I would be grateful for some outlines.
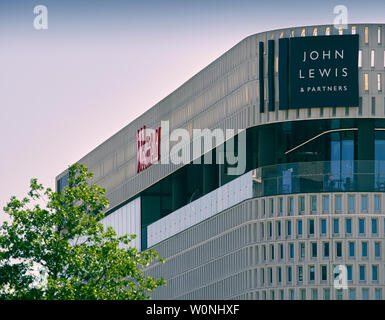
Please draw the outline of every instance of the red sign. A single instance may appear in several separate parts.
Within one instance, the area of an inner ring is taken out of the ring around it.
[[[148,129],[144,126],[138,130],[136,138],[137,142],[137,173],[141,172],[150,166],[154,163],[158,162],[160,159],[160,137],[161,127],[155,130],[153,129]]]

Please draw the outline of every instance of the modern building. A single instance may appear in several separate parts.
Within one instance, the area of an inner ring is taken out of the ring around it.
[[[254,34],[244,39],[153,107],[81,159],[95,174],[93,181],[106,189],[110,205],[103,222],[114,227],[119,234],[134,233],[138,236],[134,244],[140,251],[152,247],[166,262],[149,266],[145,274],[166,278],[168,285],[153,292],[154,299],[385,299],[385,126],[385,24],[357,24],[338,29],[331,25],[296,27]],[[196,156],[191,142],[178,150],[191,150],[178,159],[179,152],[168,154],[164,152],[178,144],[170,132],[188,133],[188,137],[194,137],[194,129],[244,130],[225,137],[225,144],[215,142],[206,154],[225,161],[202,162],[204,150]],[[243,158],[245,166],[232,175],[229,170],[237,165],[225,156],[233,146],[239,163]],[[67,184],[68,176],[65,170],[56,178],[58,192]],[[335,285],[335,276],[346,281],[343,286]],[[148,128],[155,130],[148,135]]]

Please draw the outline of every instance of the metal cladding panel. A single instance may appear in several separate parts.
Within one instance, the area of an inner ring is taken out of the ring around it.
[[[274,111],[275,109],[275,84],[274,71],[275,49],[275,40],[268,40],[268,110],[270,111]]]
[[[216,214],[252,197],[252,170],[217,189],[209,193],[187,205],[175,211],[163,218],[158,220],[147,227],[147,233],[148,237],[147,241],[148,247],[150,247],[209,218]],[[223,205],[217,206],[218,199],[222,200],[219,203]]]
[[[259,44],[258,58],[259,60],[259,97],[260,113],[263,113],[264,111],[265,90],[264,83],[264,42],[260,41]]]
[[[121,207],[112,213],[101,220],[101,222],[106,229],[109,225],[114,229],[118,237],[128,234],[135,234],[136,238],[129,245],[135,247],[139,250],[141,250],[141,215],[140,196],[134,200]]]
[[[289,80],[289,38],[283,38],[279,40],[279,65],[278,69],[279,73],[279,110],[287,110],[289,107],[289,86],[288,88]]]

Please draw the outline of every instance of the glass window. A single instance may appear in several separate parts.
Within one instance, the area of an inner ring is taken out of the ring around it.
[[[317,197],[315,196],[311,196],[311,208],[312,212],[316,212],[317,210]]]
[[[381,199],[380,195],[375,195],[374,198],[374,209],[376,213],[380,212],[381,210]]]
[[[335,198],[335,206],[336,212],[341,212],[342,208],[342,196],[340,195],[336,195]]]
[[[352,281],[352,265],[347,265],[347,279],[348,281]]]
[[[363,219],[359,219],[359,232],[360,234],[364,234],[365,232],[365,220]]]
[[[367,212],[368,207],[367,206],[367,195],[362,195],[361,198],[361,211],[363,212]]]
[[[274,200],[272,197],[270,200],[270,216],[273,216],[274,212]]]
[[[305,243],[300,243],[300,256],[303,260],[305,257]]]
[[[316,289],[312,289],[312,300],[318,300],[318,290]]]
[[[327,223],[326,225],[326,219],[321,219],[321,234],[323,235],[327,234],[326,233],[327,228],[326,230]]]
[[[363,290],[362,288],[362,300],[368,300],[368,289],[364,288]]]
[[[356,26],[352,26],[351,33],[352,35],[356,34]]]
[[[353,219],[348,218],[345,220],[346,228],[346,232],[347,234],[351,234],[352,230],[351,228],[352,220]]]
[[[367,257],[367,249],[368,243],[366,242],[362,242],[362,257]]]
[[[289,266],[287,268],[287,276],[288,282],[291,282],[292,280],[292,268],[293,267]]]
[[[284,259],[284,248],[283,244],[280,244],[279,246],[280,250],[279,248],[280,252],[280,259]]]
[[[292,215],[293,211],[294,203],[293,204],[293,200],[294,202],[293,197],[289,197],[288,200],[288,215]]]
[[[277,236],[280,237],[281,235],[281,221],[277,221]]]
[[[312,255],[313,259],[315,257],[317,257],[317,244],[318,243],[314,242],[311,244]]]
[[[364,73],[364,90],[367,91],[369,90],[369,82],[368,73]]]
[[[333,219],[333,233],[335,234],[339,234],[339,219]]]
[[[290,244],[289,245],[289,258],[292,259],[294,258],[294,244],[292,243]]]
[[[349,213],[351,213],[355,211],[355,196],[353,195],[349,195],[348,198],[348,209]]]
[[[323,212],[328,213],[329,211],[329,197],[330,196],[326,195],[322,197],[323,199]]]
[[[364,30],[364,40],[365,44],[368,44],[369,40],[369,32],[368,27],[365,27]]]
[[[263,245],[263,260],[266,261],[266,247],[267,246]]]
[[[360,265],[359,268],[359,277],[360,281],[365,281],[365,267],[364,265]]]
[[[330,35],[330,27],[326,27],[325,31],[325,35]]]
[[[264,284],[265,280],[265,276],[264,278],[265,272],[263,271],[265,271],[263,267],[261,270],[261,274],[260,272],[261,276],[261,283]]]
[[[298,220],[297,223],[297,229],[298,235],[302,235],[303,230],[302,229],[302,220]]]
[[[355,255],[355,243],[353,242],[349,242],[349,255],[350,257],[354,257]]]
[[[306,289],[300,289],[300,294],[301,300],[306,300]]]
[[[372,281],[378,281],[378,267],[377,265],[373,265],[372,268]]]
[[[287,235],[290,236],[291,234],[291,222],[289,219],[287,222]]]
[[[327,242],[326,241],[323,245],[323,256],[325,257],[329,257],[329,243]]]
[[[283,198],[279,198],[279,214],[281,215],[283,212]]]
[[[266,209],[265,206],[265,199],[263,199],[262,202],[262,216],[264,217],[266,212],[265,209]]]
[[[381,243],[379,242],[375,242],[374,249],[374,254],[376,258],[379,258],[381,255]]]
[[[298,266],[298,281],[301,282],[303,281],[303,266]]]
[[[324,300],[330,300],[330,289],[326,288],[325,290],[324,288]]]
[[[289,292],[291,301],[292,300],[296,299],[295,298],[295,294],[294,289],[290,289]]]
[[[310,219],[309,222],[309,235],[314,235],[314,219]]]
[[[321,279],[322,281],[326,281],[327,279],[327,267],[326,265],[322,265],[321,268]]]
[[[261,233],[260,231],[261,237],[261,239],[264,239],[264,223],[262,222],[260,223],[260,227]]]
[[[315,266],[313,265],[314,266],[309,266],[309,281],[314,281],[315,279]]]
[[[299,199],[299,211],[300,213],[304,213],[305,209],[305,198],[304,196],[300,196]]]
[[[375,65],[375,50],[372,49],[371,51],[371,55],[370,62],[371,67],[374,67]]]
[[[378,230],[377,225],[377,219],[371,219],[372,229],[372,234],[377,234]]]
[[[281,283],[282,281],[282,276],[281,267],[278,267],[277,270],[277,275],[278,283]]]
[[[371,114],[374,115],[375,115],[375,109],[376,111],[375,102],[375,97],[372,97],[371,100]]]
[[[343,293],[342,289],[337,289],[336,292],[336,299],[338,300],[342,300],[343,298]]]
[[[382,300],[382,289],[378,288],[376,288],[375,291],[375,299],[378,300]]]
[[[378,28],[377,35],[377,40],[378,44],[381,44],[381,33],[382,27],[379,26]]]
[[[274,256],[275,250],[274,249],[274,245],[270,245],[270,253],[271,257],[270,255],[271,261],[274,260]]]
[[[272,236],[272,222],[268,222],[268,233],[270,239]]]
[[[336,242],[336,257],[342,257],[342,242]]]
[[[354,288],[350,288],[349,291],[349,300],[355,300],[356,298],[356,290]]]
[[[385,174],[384,176],[385,168],[385,131],[376,131],[375,134],[375,175],[374,180],[375,186],[378,190],[383,191],[385,190]],[[375,195],[375,211],[377,205],[378,213],[381,209],[381,198],[379,195]]]
[[[381,92],[382,90],[382,78],[381,73],[378,73],[377,76],[377,88],[378,92]]]

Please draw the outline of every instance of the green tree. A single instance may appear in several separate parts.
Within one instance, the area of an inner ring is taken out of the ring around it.
[[[108,206],[108,201],[102,188],[89,182],[93,175],[84,165],[76,164],[69,167],[69,185],[60,194],[44,187],[32,178],[28,196],[21,200],[13,196],[3,210],[10,215],[11,223],[4,222],[0,229],[0,299],[149,299],[152,290],[165,284],[164,278],[154,279],[143,274],[143,268],[152,263],[163,262],[153,250],[139,252],[136,248],[130,247],[129,243],[136,235],[126,235],[119,238],[111,227],[104,228],[100,221],[104,216],[103,212]],[[41,204],[42,200],[46,201],[45,205]]]

